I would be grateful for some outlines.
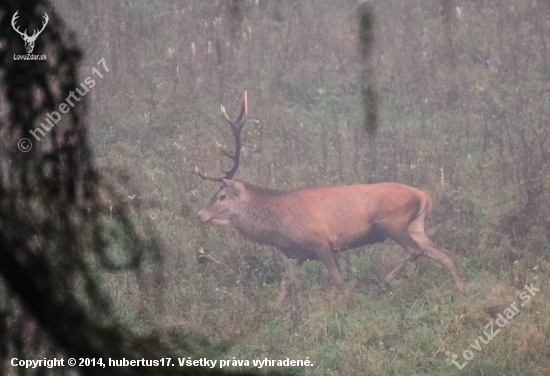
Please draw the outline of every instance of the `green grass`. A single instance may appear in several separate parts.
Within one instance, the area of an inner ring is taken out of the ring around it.
[[[369,138],[363,128],[361,69],[365,59],[357,54],[356,2],[303,1],[288,7],[274,1],[244,9],[243,40],[233,40],[216,28],[225,60],[220,64],[208,49],[213,34],[196,32],[203,24],[223,28],[225,18],[206,5],[162,10],[162,17],[145,17],[147,5],[140,3],[139,11],[120,8],[151,31],[143,49],[129,51],[118,58],[140,62],[140,70],[120,69],[92,110],[90,128],[99,167],[132,208],[136,226],[146,235],[149,227],[160,240],[160,257],[145,259],[139,273],[106,273],[101,277],[117,317],[139,330],[150,330],[187,340],[194,354],[219,359],[309,358],[315,366],[302,369],[269,369],[266,374],[325,375],[548,375],[550,367],[550,297],[548,251],[550,208],[546,107],[549,99],[544,82],[544,50],[538,29],[533,3],[511,0],[501,7],[480,3],[474,9],[459,2],[454,12],[462,12],[449,34],[440,11],[426,0],[405,7],[401,1],[375,3],[377,45],[372,58],[379,95],[379,130],[376,138]],[[272,188],[288,188],[396,181],[428,191],[435,205],[425,227],[434,242],[456,254],[456,262],[466,282],[465,292],[457,292],[446,269],[434,261],[422,258],[407,268],[387,295],[379,295],[377,281],[403,258],[403,250],[391,242],[350,251],[340,257],[343,274],[353,287],[346,294],[332,288],[326,269],[317,262],[306,262],[298,275],[290,273],[291,293],[282,305],[276,304],[279,281],[292,266],[278,250],[249,243],[231,229],[199,224],[195,214],[217,189],[217,184],[202,181],[192,173],[195,166],[214,175],[227,166],[215,143],[233,147],[228,128],[219,118],[219,105],[222,101],[231,116],[237,111],[243,89],[248,89],[250,117],[243,131],[242,158],[236,178]],[[451,361],[451,354],[461,355],[483,331],[483,327],[532,281],[542,290],[461,372]],[[114,260],[119,252],[120,229],[107,227]],[[201,247],[216,261],[198,258]],[[181,26],[185,32],[165,28],[166,23]],[[115,37],[121,31],[106,29],[103,34]],[[121,22],[105,19],[103,29]],[[505,30],[513,22],[514,39]],[[166,56],[168,46],[175,48],[172,57]],[[193,42],[197,53],[189,52]]]

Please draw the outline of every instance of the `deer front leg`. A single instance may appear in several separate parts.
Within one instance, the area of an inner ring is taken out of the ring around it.
[[[294,265],[295,271],[296,272],[290,272],[286,270],[280,283],[279,290],[279,296],[277,300],[278,304],[281,304],[284,300],[287,294],[288,286],[289,273],[296,275],[298,274],[298,273],[301,269],[302,265],[305,260],[298,260],[295,266]]]
[[[340,288],[344,288],[346,284],[342,274],[338,260],[333,252],[330,248],[326,248],[321,250],[317,253],[319,260],[324,264],[328,271],[334,284]]]

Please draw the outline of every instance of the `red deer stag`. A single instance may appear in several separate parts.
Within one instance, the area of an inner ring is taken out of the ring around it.
[[[222,105],[220,110],[231,127],[235,140],[235,153],[230,153],[222,149],[222,153],[233,161],[233,165],[224,177],[205,177],[196,166],[195,172],[203,179],[224,183],[198,214],[202,222],[210,222],[234,227],[245,237],[255,242],[277,247],[289,258],[297,259],[298,267],[306,260],[320,260],[326,267],[334,283],[341,287],[345,285],[337,257],[339,252],[392,239],[407,252],[405,259],[386,275],[378,285],[383,293],[390,287],[390,283],[406,266],[408,262],[425,255],[442,263],[452,276],[458,289],[462,289],[463,285],[453,261],[450,252],[434,244],[425,234],[424,225],[425,215],[431,210],[432,200],[426,192],[403,184],[387,183],[282,191],[261,187],[231,179],[238,169],[241,146],[240,133],[247,117],[247,93],[245,90],[241,112],[235,122],[231,120]],[[282,283],[281,288],[281,300],[286,292]]]

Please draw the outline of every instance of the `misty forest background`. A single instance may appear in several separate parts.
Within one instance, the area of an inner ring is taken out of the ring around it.
[[[159,252],[145,253],[135,268],[96,269],[94,280],[107,302],[109,315],[137,336],[155,335],[164,343],[176,343],[174,354],[221,359],[311,359],[315,367],[271,370],[299,375],[550,375],[550,262],[548,258],[550,230],[550,116],[550,3],[545,0],[465,0],[369,1],[374,23],[374,43],[365,51],[360,42],[360,2],[319,0],[165,1],[81,1],[55,0],[52,7],[72,31],[83,53],[80,69],[80,83],[102,57],[111,71],[87,95],[88,113],[86,122],[96,168],[127,209],[136,232],[156,239]],[[410,265],[394,283],[392,293],[379,296],[376,282],[404,256],[402,249],[391,241],[346,252],[340,258],[344,277],[355,285],[347,296],[334,290],[324,267],[318,262],[306,262],[300,274],[293,274],[291,265],[278,250],[246,241],[233,230],[199,223],[196,214],[218,187],[192,173],[196,165],[207,175],[216,175],[230,163],[220,153],[216,143],[233,148],[229,127],[220,119],[220,102],[232,117],[237,114],[244,89],[248,91],[250,117],[244,128],[241,164],[235,179],[279,189],[396,181],[426,190],[435,203],[425,228],[435,243],[453,252],[467,288],[458,293],[448,273],[439,263],[423,258]],[[462,352],[483,333],[483,327],[517,299],[517,295],[531,282],[541,290],[489,344],[461,371],[450,361],[454,353],[462,364]],[[106,237],[105,251],[114,262],[124,264],[128,246],[111,200],[105,200],[102,222]],[[55,346],[31,346],[36,327],[5,351],[26,353],[28,358],[57,354]],[[25,308],[2,286],[3,306],[17,318]],[[283,305],[277,305],[278,284],[287,269],[291,283],[290,293]],[[47,139],[35,143],[32,150],[51,147]],[[368,119],[377,119],[375,135],[370,136]],[[62,131],[67,118],[55,126]]]

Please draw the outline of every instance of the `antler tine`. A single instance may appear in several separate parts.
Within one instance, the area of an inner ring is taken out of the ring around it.
[[[242,128],[246,120],[247,114],[248,116],[247,96],[247,92],[245,89],[243,96],[243,103],[241,109],[241,111],[236,121],[232,121],[226,112],[225,108],[222,104],[221,107],[221,111],[225,119],[228,121],[232,128],[234,127],[238,127]],[[244,115],[244,120],[243,118]]]
[[[46,26],[49,20],[49,19],[46,13],[45,14],[43,17],[45,18],[45,22],[44,20],[43,23],[41,30],[39,31],[35,29],[33,32],[33,36],[32,34],[31,38],[37,37],[42,33]]]
[[[18,11],[16,11],[12,18],[11,24],[13,29],[19,34],[21,35],[25,34],[26,36],[26,30],[24,34],[19,30],[19,26],[16,27],[16,19],[19,18]]]
[[[38,35],[42,33],[48,23],[49,19],[48,15],[45,13],[43,17],[45,20],[44,22],[43,20],[43,25],[41,30],[39,32],[38,30]]]
[[[247,92],[245,89],[243,96],[243,103],[241,109],[241,111],[236,121],[237,124],[240,124],[241,128],[243,126],[245,121],[248,114],[247,97]],[[243,117],[244,115],[244,119]]]
[[[235,158],[235,155],[234,154],[230,154],[230,153],[223,149],[221,149],[221,153],[225,156],[231,159]]]
[[[223,178],[219,177],[215,178],[216,177],[211,177],[204,175],[199,171],[198,166],[196,166],[194,172],[200,177],[205,180],[213,181],[218,182],[223,182]]]

